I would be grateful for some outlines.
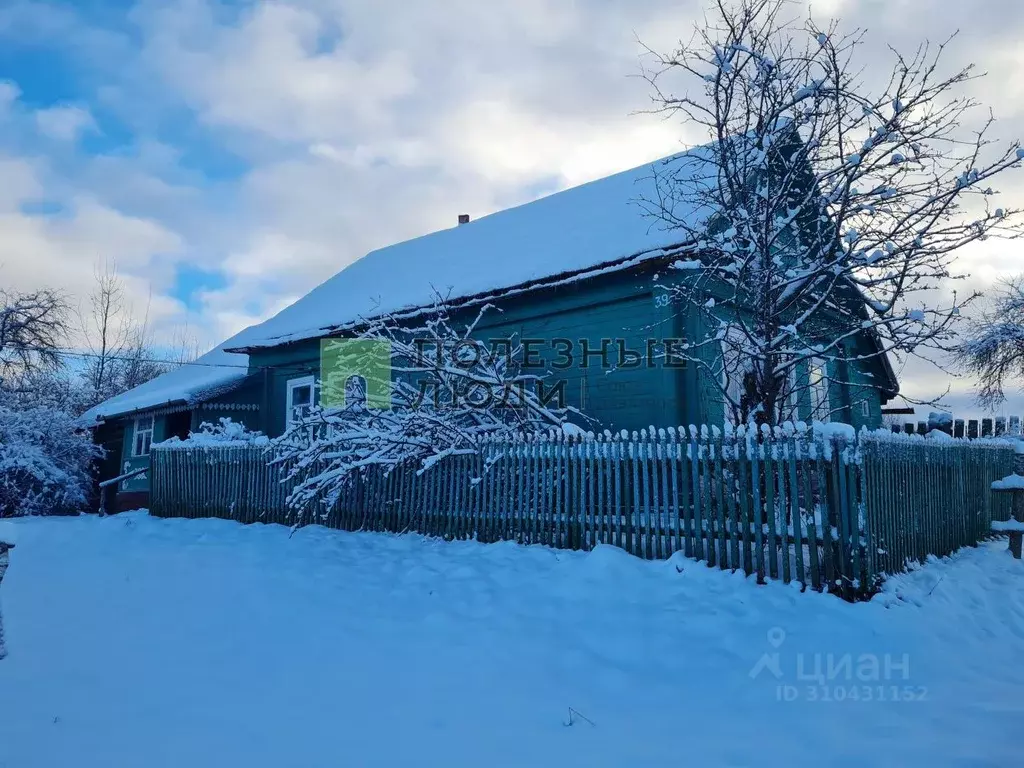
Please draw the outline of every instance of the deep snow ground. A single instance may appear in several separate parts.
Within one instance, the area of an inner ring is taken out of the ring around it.
[[[16,522],[18,545],[0,593],[10,656],[0,664],[0,767],[5,768],[204,766],[646,766],[651,765],[1020,766],[1024,720],[1024,564],[1008,557],[1005,542],[984,545],[891,581],[884,595],[860,605],[773,585],[768,587],[682,559],[648,564],[607,547],[589,554],[334,531],[239,525],[223,521],[157,520],[137,513],[110,518],[44,519]],[[817,664],[825,675],[831,662],[833,679],[810,680]]]

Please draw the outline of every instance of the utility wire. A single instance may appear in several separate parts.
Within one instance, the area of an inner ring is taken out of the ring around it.
[[[186,366],[212,368],[227,368],[249,370],[250,366],[245,364],[225,363],[211,363],[195,361],[182,362],[177,360],[143,357],[133,357],[113,355],[104,355],[97,353],[83,352],[65,348],[48,348],[9,344],[5,347],[0,349],[0,353],[5,349],[18,351],[88,359],[104,359],[113,361],[134,362],[141,362],[165,365],[173,367],[182,367]],[[312,370],[310,364],[299,364],[271,364],[255,366],[254,370],[286,370],[304,372]]]
[[[41,354],[51,354],[61,356],[129,362],[141,362],[174,366],[188,366],[222,368],[233,368],[248,369],[249,365],[225,363],[207,363],[195,361],[185,362],[176,360],[153,358],[104,354],[77,351],[66,348],[47,348],[7,344],[3,349],[9,349],[21,352],[33,352]]]

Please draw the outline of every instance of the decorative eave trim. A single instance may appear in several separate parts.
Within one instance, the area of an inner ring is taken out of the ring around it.
[[[193,406],[187,403],[182,403],[176,405],[146,410],[139,410],[129,414],[125,414],[126,418],[133,419],[143,415],[160,416],[183,412],[191,410]],[[111,417],[115,419],[120,417]]]
[[[253,403],[231,403],[205,402],[197,405],[197,407],[206,410],[251,411],[260,411],[260,405]]]

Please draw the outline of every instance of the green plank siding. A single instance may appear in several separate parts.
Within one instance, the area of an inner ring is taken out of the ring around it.
[[[262,382],[254,379],[231,391],[184,409],[175,413],[158,413],[154,415],[154,429],[152,443],[156,444],[171,437],[177,426],[185,431],[195,431],[205,422],[216,424],[221,417],[228,417],[252,430],[263,431],[263,414],[258,410],[243,410],[235,407],[241,405],[261,405]],[[124,438],[120,458],[119,473],[125,473],[147,466],[150,460],[149,456],[133,456],[137,416],[147,417],[153,411],[125,416],[119,419],[124,425]],[[120,484],[119,492],[149,492],[151,479],[147,473],[128,480]],[[180,419],[186,419],[182,425]]]
[[[642,428],[651,424],[675,423],[680,417],[673,375],[682,373],[665,369],[660,360],[645,362],[634,368],[618,367],[618,348],[620,339],[625,349],[645,352],[648,338],[659,339],[672,335],[660,329],[671,324],[659,322],[654,314],[653,297],[648,293],[593,305],[552,311],[548,307],[543,313],[481,328],[477,336],[486,340],[513,336],[520,339],[542,339],[550,342],[537,347],[538,356],[543,359],[550,374],[551,386],[563,382],[566,404],[580,410],[595,420],[593,426],[614,430]],[[573,345],[571,367],[560,369],[553,369],[565,344],[555,344],[556,339],[571,341]],[[583,341],[593,354],[583,357]]]
[[[125,420],[124,442],[122,448],[120,472],[126,473],[149,465],[149,456],[133,456],[135,437],[136,420],[134,416]],[[145,492],[149,490],[150,479],[147,473],[128,480],[120,484],[119,492]],[[166,439],[166,416],[160,415],[154,417],[154,429],[152,442],[156,443]]]
[[[698,366],[669,369],[660,360],[652,367],[608,369],[594,355],[582,366],[580,341],[585,339],[592,350],[600,349],[602,339],[621,339],[629,350],[645,352],[647,339],[698,338],[708,330],[698,326],[698,313],[692,308],[656,300],[662,290],[652,267],[635,272],[622,271],[580,282],[520,294],[495,301],[496,309],[486,313],[475,334],[482,340],[509,337],[543,339],[548,342],[535,352],[546,361],[548,369],[558,359],[556,338],[573,341],[573,367],[552,372],[552,381],[564,380],[566,404],[578,408],[593,418],[591,428],[617,430],[681,424],[721,424],[725,416],[718,390]],[[260,374],[263,409],[259,417],[262,430],[275,437],[285,430],[288,380],[319,374],[319,340],[314,339],[250,353],[250,371]],[[883,376],[878,363],[870,360],[845,365],[829,364],[831,419],[873,428],[881,425],[881,400],[877,386]],[[467,323],[476,318],[478,308],[466,308],[455,315],[457,323]],[[810,421],[810,395],[804,390],[799,417]],[[611,366],[618,360],[614,344],[607,351]],[[852,345],[849,354],[864,352]]]

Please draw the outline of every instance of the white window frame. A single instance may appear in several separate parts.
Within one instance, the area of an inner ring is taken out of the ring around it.
[[[827,361],[820,358],[814,358],[808,364],[808,386],[810,398],[811,411],[810,415],[811,419],[823,422],[829,422],[831,414],[830,395],[830,386],[828,374]],[[818,375],[817,380],[813,379],[817,371]]]
[[[148,456],[152,445],[155,429],[155,417],[151,414],[137,416],[134,422],[132,438],[132,457],[138,457]],[[148,440],[144,439],[145,445],[145,450],[139,450],[139,444],[140,436],[145,436],[148,435]],[[142,423],[148,420],[149,426],[145,429],[142,428]]]
[[[744,380],[746,371],[742,367],[736,356],[734,347],[727,343],[727,339],[722,339],[719,345],[719,357],[720,369],[718,377],[724,395],[723,410],[726,411],[732,408],[734,403],[738,404],[742,399],[744,392]],[[726,420],[731,420],[732,413],[724,413]],[[734,332],[739,333],[733,328],[728,328]]]
[[[801,421],[800,404],[800,391],[798,371],[798,366],[791,363],[789,371],[786,375],[786,385],[788,389],[782,402],[786,409],[786,415],[781,421],[795,423]]]
[[[315,391],[315,377],[311,375],[288,380],[287,384],[286,407],[286,431],[290,429],[298,423],[294,416],[294,411],[297,406],[294,405],[294,394],[295,390],[308,386],[310,390],[310,399],[308,407],[312,408],[314,403]]]

